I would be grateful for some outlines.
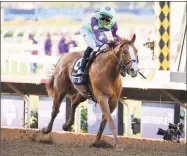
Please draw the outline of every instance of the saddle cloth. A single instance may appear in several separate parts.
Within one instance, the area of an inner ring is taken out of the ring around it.
[[[72,81],[74,84],[82,84],[87,82],[88,81],[87,78],[88,76],[86,74],[79,76],[81,75],[77,75],[77,74],[80,69],[81,61],[82,61],[82,57],[77,60],[76,61],[74,64],[71,75]]]

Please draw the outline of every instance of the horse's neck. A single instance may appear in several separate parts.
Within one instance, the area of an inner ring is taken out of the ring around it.
[[[113,76],[117,76],[116,77],[120,74],[121,65],[120,67],[120,62],[118,62],[122,59],[121,58],[120,52],[116,52],[115,54],[112,50],[112,52],[110,52],[106,59],[106,63],[107,61],[106,65],[108,68],[109,72],[111,72]]]

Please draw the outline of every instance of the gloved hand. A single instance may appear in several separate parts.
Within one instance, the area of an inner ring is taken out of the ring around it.
[[[109,49],[109,45],[108,44],[104,44],[100,49],[100,50],[104,50],[105,51]]]
[[[113,48],[119,44],[119,43],[113,40],[109,40],[107,43],[111,49],[112,48]]]

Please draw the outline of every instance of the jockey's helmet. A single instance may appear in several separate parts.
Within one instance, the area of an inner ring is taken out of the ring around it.
[[[110,18],[114,18],[115,14],[115,10],[110,6],[106,6],[102,8],[101,7],[100,14],[101,15],[108,16]]]

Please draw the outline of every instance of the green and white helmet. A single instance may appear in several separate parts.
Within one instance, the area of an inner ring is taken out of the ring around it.
[[[101,7],[100,13],[101,15],[105,15],[111,18],[114,18],[115,16],[115,10],[110,6],[106,6],[102,8]]]

